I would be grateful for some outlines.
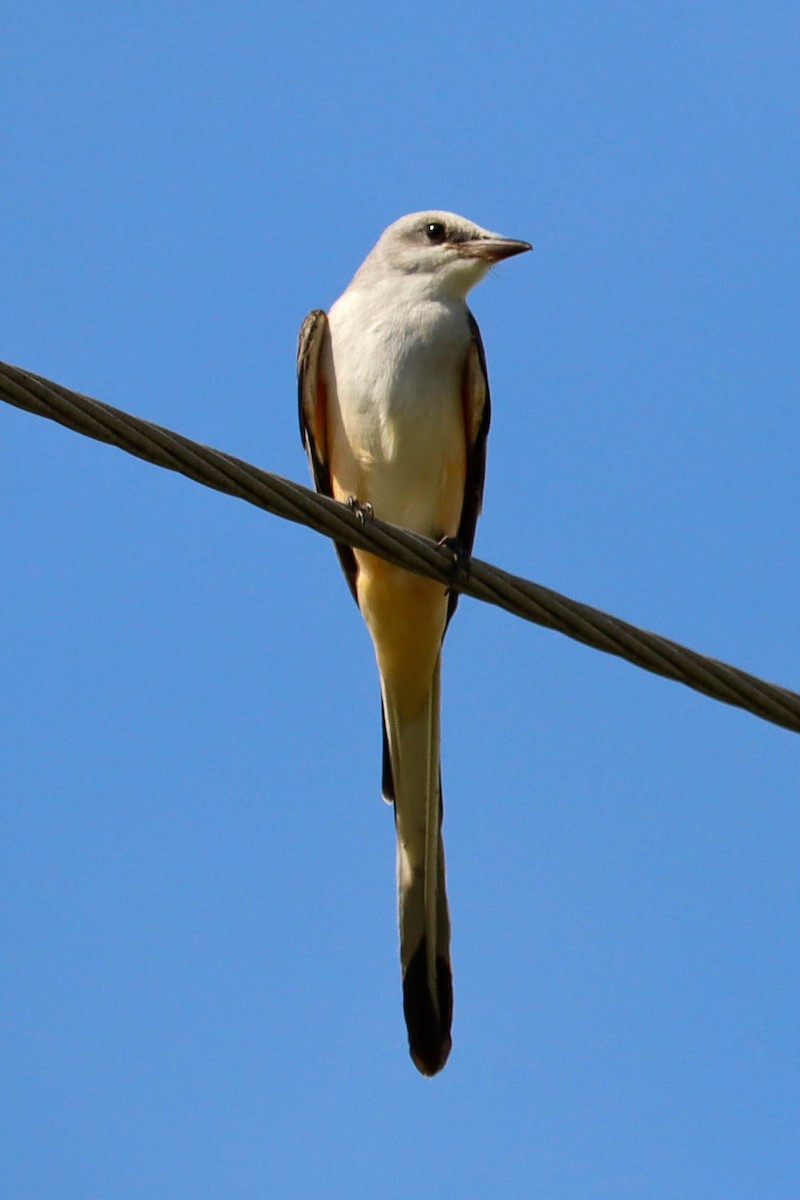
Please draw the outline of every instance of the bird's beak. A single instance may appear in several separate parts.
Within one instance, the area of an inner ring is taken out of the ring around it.
[[[532,250],[532,245],[528,242],[496,236],[478,238],[463,242],[458,247],[460,255],[464,257],[485,260],[491,263],[495,263],[518,254]]]

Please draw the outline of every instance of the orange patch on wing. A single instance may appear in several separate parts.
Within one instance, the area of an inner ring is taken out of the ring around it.
[[[323,463],[328,460],[327,412],[327,389],[324,383],[320,380],[317,385],[314,407],[314,436],[318,456]]]
[[[440,537],[455,537],[459,528],[464,497],[466,473],[466,463],[465,454],[457,461],[446,462],[444,470],[445,482],[440,497],[438,516]]]
[[[474,448],[483,422],[486,400],[486,382],[477,346],[473,341],[467,356],[462,384],[462,405],[464,416],[464,426],[467,444],[471,452]]]

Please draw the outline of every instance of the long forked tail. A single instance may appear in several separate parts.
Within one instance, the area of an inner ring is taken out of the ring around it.
[[[422,1074],[434,1075],[444,1067],[450,1051],[453,1000],[449,945],[450,927],[445,882],[445,866],[441,826],[443,813],[440,772],[440,664],[438,659],[422,709],[411,715],[398,710],[385,686],[383,690],[384,728],[384,795],[394,802],[397,839],[397,877],[401,964],[403,976],[403,1000],[411,1057]]]

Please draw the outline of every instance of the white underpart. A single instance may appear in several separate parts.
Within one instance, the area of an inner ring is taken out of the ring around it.
[[[338,413],[344,435],[364,480],[358,500],[372,505],[375,513],[383,519],[431,536],[437,536],[436,519],[453,454],[463,445],[463,414],[461,404],[461,376],[470,335],[465,304],[448,299],[419,298],[425,280],[417,276],[392,277],[390,289],[352,285],[330,310],[329,317],[336,396],[330,410]]]

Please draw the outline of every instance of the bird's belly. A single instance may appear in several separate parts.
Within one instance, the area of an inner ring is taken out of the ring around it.
[[[339,428],[334,431],[335,445],[333,463],[350,464],[345,472],[356,487],[350,491],[362,503],[369,503],[378,517],[430,537],[454,536],[457,531],[463,499],[466,459],[464,421],[460,390],[449,388],[443,391],[393,397],[391,401],[370,399],[360,404],[341,405]]]

